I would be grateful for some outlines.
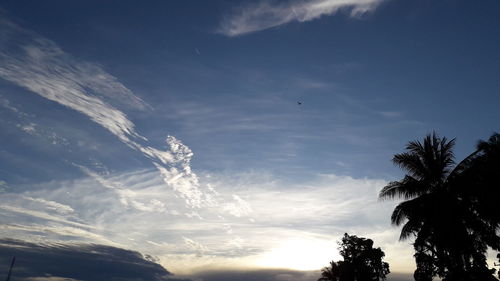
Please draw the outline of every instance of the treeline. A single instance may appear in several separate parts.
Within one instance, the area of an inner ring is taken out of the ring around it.
[[[486,141],[479,141],[474,152],[456,164],[453,151],[455,140],[450,140],[433,133],[426,136],[423,141],[412,141],[407,144],[405,152],[394,155],[393,162],[407,173],[402,180],[391,182],[380,191],[379,198],[384,199],[404,199],[395,208],[391,216],[392,223],[397,226],[402,226],[400,240],[414,238],[413,246],[415,251],[416,268],[414,275],[415,281],[430,281],[437,276],[444,281],[478,281],[499,280],[494,277],[495,269],[488,267],[486,254],[489,248],[497,252],[500,251],[500,157],[500,134],[495,133]],[[376,280],[385,279],[385,274],[366,278],[359,276],[343,278],[338,274],[329,279],[324,274],[320,280],[350,281],[355,280]],[[330,268],[322,269],[323,274],[336,267],[337,263],[333,263]],[[500,253],[497,257],[500,263]]]

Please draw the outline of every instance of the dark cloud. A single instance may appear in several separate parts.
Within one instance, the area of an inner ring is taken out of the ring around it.
[[[320,276],[320,271],[298,271],[283,269],[271,269],[269,270],[259,270],[237,271],[208,271],[199,273],[192,279],[207,281],[236,281],[234,280],[243,281],[316,281]],[[392,273],[388,275],[387,281],[408,281],[413,280],[412,274]]]
[[[202,272],[196,275],[194,279],[201,279],[204,281],[232,281],[236,280],[241,281],[316,281],[320,275],[319,271],[298,271],[283,269],[271,269],[267,270],[227,271],[212,271]]]
[[[413,274],[411,273],[391,273],[387,276],[387,280],[390,281],[410,281],[414,280],[413,278]]]
[[[38,244],[12,239],[0,239],[0,275],[6,276],[11,259],[14,255],[16,259],[11,281],[20,280],[64,280],[113,281],[171,281],[178,280],[172,274],[148,256],[144,256],[138,252],[108,246],[92,244]]]

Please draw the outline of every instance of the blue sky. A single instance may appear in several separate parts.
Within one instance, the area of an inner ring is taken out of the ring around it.
[[[397,242],[398,230],[389,225],[389,215],[395,202],[377,202],[377,192],[389,181],[403,176],[390,160],[394,154],[402,151],[406,142],[417,139],[434,130],[450,138],[457,137],[456,154],[459,160],[473,151],[476,142],[499,130],[500,75],[500,2],[491,0],[480,1],[321,0],[301,1],[162,1],[139,3],[132,1],[16,1],[2,1],[0,9],[0,128],[2,133],[0,153],[1,204],[0,208],[1,237],[46,242],[92,242],[154,254],[169,271],[182,274],[218,269],[263,268],[318,269],[337,257],[335,242],[346,232],[372,238],[385,252],[393,272],[410,272],[414,266],[409,242]],[[302,258],[289,258],[299,251]]]

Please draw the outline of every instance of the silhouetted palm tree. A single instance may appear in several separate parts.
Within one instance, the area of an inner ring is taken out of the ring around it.
[[[403,225],[400,237],[401,241],[415,235],[414,245],[417,268],[414,276],[417,281],[430,280],[437,275],[447,280],[483,280],[476,276],[492,276],[487,267],[485,254],[488,245],[493,244],[496,236],[493,222],[496,214],[492,215],[492,220],[485,219],[487,211],[481,210],[480,205],[487,201],[483,192],[470,192],[472,185],[478,184],[477,177],[481,177],[480,169],[484,168],[485,148],[491,148],[490,142],[480,144],[481,148],[459,164],[453,169],[454,161],[453,148],[455,141],[440,137],[435,133],[425,136],[423,143],[416,141],[409,142],[406,148],[407,152],[395,155],[392,161],[408,173],[402,180],[391,182],[380,191],[380,198],[385,199],[398,197],[406,200],[395,207],[391,217],[392,223],[398,226]],[[493,212],[498,212],[498,208],[494,208]]]
[[[496,133],[490,137],[488,141],[478,141],[477,150],[458,165],[456,169],[460,171],[456,176],[457,187],[459,185],[459,196],[463,201],[467,202],[471,212],[476,213],[480,224],[483,228],[481,232],[482,238],[487,241],[489,246],[496,250],[500,250],[500,238],[496,234],[496,230],[500,225],[500,210],[499,206],[500,198],[500,134]]]
[[[493,250],[500,251],[500,237],[497,231],[500,227],[500,209],[499,205],[500,199],[500,134],[495,133],[486,141],[479,141],[477,145],[477,150],[461,162],[457,167],[457,172],[454,179],[454,183],[458,188],[458,196],[467,209],[467,213],[472,214],[467,222],[471,232],[476,234],[476,239],[480,241],[479,245],[483,247],[485,252],[487,246],[491,247]],[[490,273],[494,270],[486,270],[476,263],[471,267],[471,272],[478,276],[484,276],[482,280],[486,280],[486,276],[490,277]],[[481,257],[476,254],[478,260],[482,259],[486,262],[485,257]]]

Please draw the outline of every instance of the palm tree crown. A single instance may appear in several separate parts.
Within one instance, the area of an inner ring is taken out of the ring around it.
[[[497,236],[495,232],[498,222],[496,215],[485,216],[481,206],[487,203],[491,205],[486,192],[471,191],[481,182],[485,182],[482,190],[491,190],[491,178],[499,179],[490,175],[496,172],[490,172],[486,181],[484,178],[485,172],[492,162],[491,151],[500,151],[500,134],[490,141],[480,143],[477,151],[455,166],[453,150],[455,141],[440,137],[434,132],[424,138],[423,143],[416,141],[409,142],[404,153],[396,154],[392,161],[407,173],[402,180],[391,182],[380,191],[379,198],[385,199],[401,198],[405,200],[396,206],[391,216],[391,222],[397,226],[402,226],[400,240],[415,237],[414,245],[417,268],[415,275],[416,280],[430,280],[437,275],[447,280],[475,280],[469,272],[483,276],[491,275],[487,268],[485,254],[487,246],[495,246]],[[499,213],[497,208],[494,212]]]

